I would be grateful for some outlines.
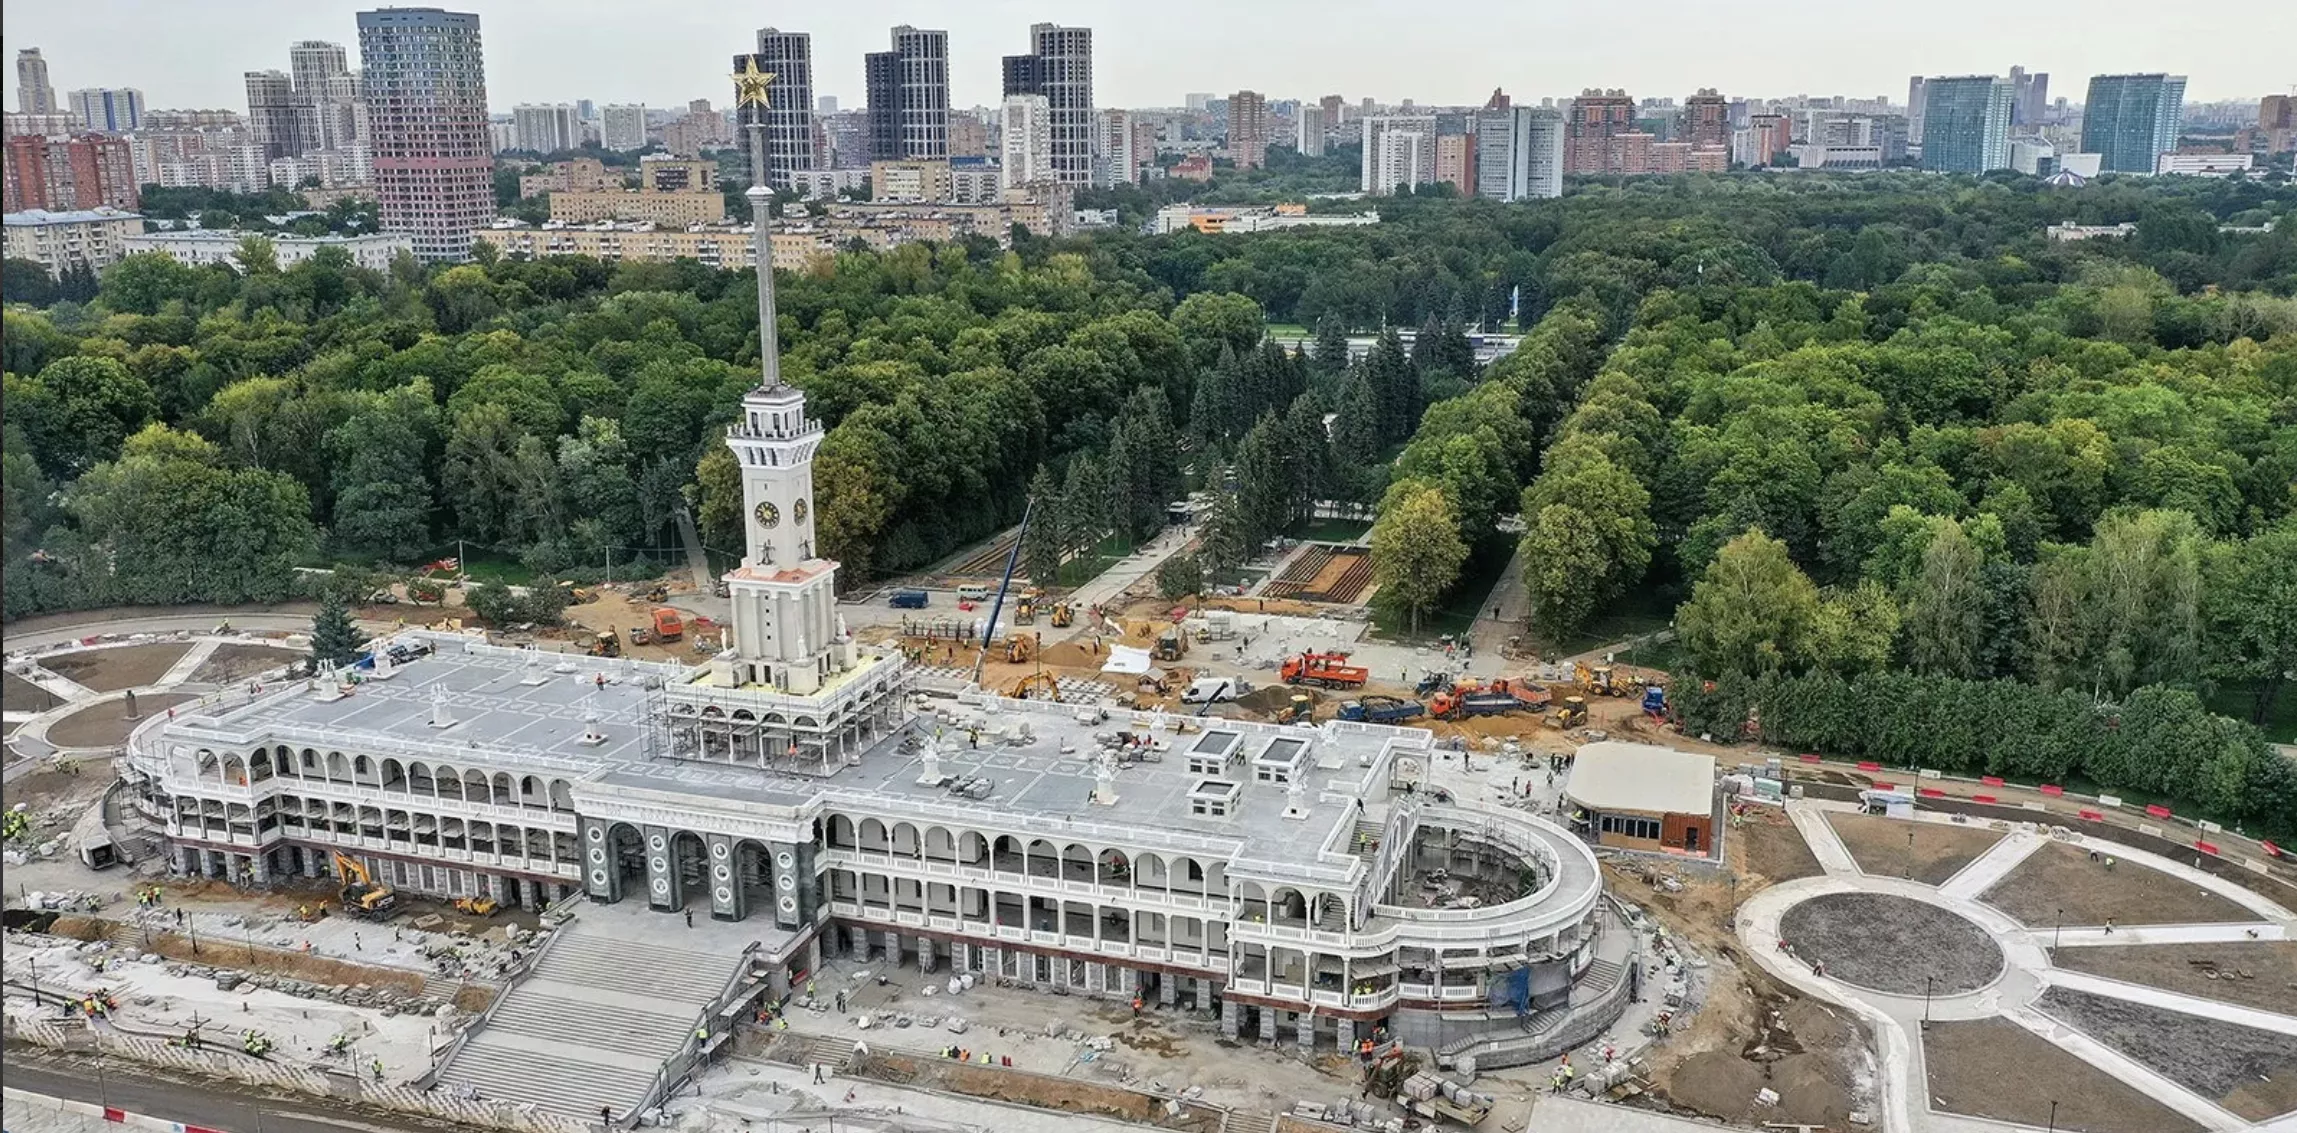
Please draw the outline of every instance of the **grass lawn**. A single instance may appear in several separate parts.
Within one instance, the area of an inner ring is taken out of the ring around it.
[[[1092,547],[1063,563],[1059,568],[1055,585],[1072,588],[1082,585],[1097,577],[1116,562],[1134,552],[1135,546],[1131,541],[1116,535],[1111,535]]]
[[[1327,518],[1312,520],[1291,534],[1295,537],[1303,540],[1342,543],[1355,543],[1364,539],[1372,526],[1370,522]]]
[[[1313,338],[1313,328],[1299,324],[1283,323],[1265,323],[1265,330],[1269,336],[1282,338],[1303,337]]]
[[[2284,686],[2259,728],[2270,743],[2297,744],[2297,690]],[[2254,705],[2254,684],[2245,682],[2219,686],[2206,702],[2211,711],[2242,721],[2250,720]]]

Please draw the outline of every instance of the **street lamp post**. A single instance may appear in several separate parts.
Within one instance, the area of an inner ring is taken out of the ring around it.
[[[2053,950],[2059,948],[2062,937],[2063,917],[2063,908],[2057,908],[2055,914],[2056,920],[2053,932]]]
[[[2049,1133],[2054,1133],[2055,1127],[2055,1115],[2057,1111],[2059,1103],[2056,1099],[2050,1100],[2050,1110],[2048,1124]]]
[[[1909,853],[1906,876],[1908,880],[1912,879],[1915,870],[1916,848],[1916,829],[1910,828],[1908,832]]]
[[[1933,987],[1935,976],[1925,975],[1925,1008],[1922,1024],[1926,1029],[1930,1022]]]

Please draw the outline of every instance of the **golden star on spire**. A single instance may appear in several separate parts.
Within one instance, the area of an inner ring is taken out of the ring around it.
[[[761,72],[754,56],[744,58],[744,68],[736,72],[732,77],[735,84],[737,105],[768,106],[767,95],[768,87],[775,75],[769,72]]]

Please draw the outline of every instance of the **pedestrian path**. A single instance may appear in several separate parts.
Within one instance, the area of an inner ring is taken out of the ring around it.
[[[2280,924],[2234,924],[2219,924],[2131,926],[2109,929],[2102,927],[2037,928],[2030,931],[2032,937],[2053,947],[2124,945],[2236,943],[2248,941],[2277,941],[2291,939],[2288,927]]]
[[[1830,875],[1856,877],[1862,872],[1821,809],[1807,804],[1791,803],[1786,808],[1788,815],[1802,835],[1823,869]]]
[[[199,640],[154,683],[155,687],[171,687],[188,681],[193,673],[212,656],[223,643],[222,639],[210,637]]]
[[[2207,1129],[2217,1131],[2249,1130],[2249,1122],[2140,1062],[2070,1026],[2029,1007],[2008,1012],[2007,1017],[2037,1035]]]
[[[1940,891],[1943,896],[1975,900],[2050,840],[2038,834],[2014,832],[1998,841],[1941,885]]]
[[[2043,983],[2229,1022],[2271,1032],[2297,1036],[2297,1016],[2272,1012],[2062,968],[2050,968],[2037,973]]]
[[[65,702],[75,703],[94,699],[102,695],[98,691],[37,665],[26,668],[18,675]]]

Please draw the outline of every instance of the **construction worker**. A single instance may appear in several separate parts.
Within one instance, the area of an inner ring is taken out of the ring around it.
[[[1140,996],[1136,995],[1131,999],[1131,1006],[1132,1014],[1135,1019],[1139,1018],[1143,1007],[1143,1001]]]

